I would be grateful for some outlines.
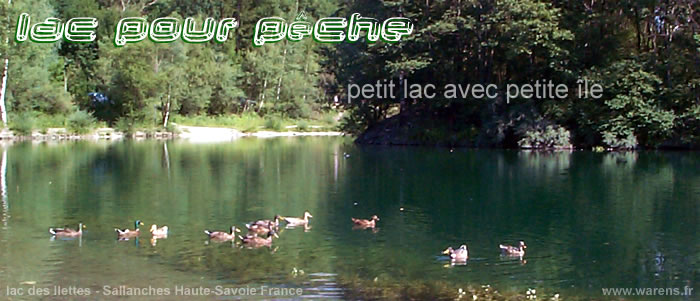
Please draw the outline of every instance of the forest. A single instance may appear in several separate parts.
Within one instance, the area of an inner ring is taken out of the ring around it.
[[[437,0],[414,1],[394,0],[373,1],[327,0],[235,1],[139,0],[3,0],[0,4],[0,56],[3,62],[1,98],[5,106],[7,127],[14,130],[99,123],[117,128],[164,127],[168,116],[181,123],[201,118],[218,119],[232,118],[272,120],[280,119],[322,122],[356,136],[359,143],[536,148],[602,147],[612,149],[659,148],[697,148],[700,142],[700,49],[699,2],[692,0],[641,1]],[[407,17],[413,22],[414,32],[397,42],[323,44],[307,38],[297,42],[283,41],[255,47],[252,41],[257,20],[275,15],[291,22],[302,12],[313,22],[328,16],[349,17],[356,13],[381,20],[394,17]],[[564,99],[507,99],[440,98],[429,101],[407,97],[347,99],[349,85],[372,83],[385,80],[442,86],[450,84],[521,85],[550,79],[574,88],[581,79],[603,86],[601,98],[580,100],[574,92]],[[225,43],[190,44],[179,41],[167,44],[144,42],[114,47],[114,26],[124,17],[143,17],[151,20],[162,17],[206,19],[236,18],[240,23]],[[62,20],[89,16],[99,19],[97,41],[90,43],[18,43],[13,39],[19,14],[28,13],[37,21],[53,16]]]

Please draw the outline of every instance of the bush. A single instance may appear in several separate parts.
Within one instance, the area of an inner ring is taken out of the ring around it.
[[[547,148],[566,148],[571,146],[570,139],[570,132],[561,126],[555,125],[547,125],[543,127],[538,124],[533,126],[518,129],[518,133],[523,137],[518,142],[519,147],[524,148],[534,148],[538,149]]]
[[[344,132],[353,135],[358,135],[364,132],[368,128],[368,124],[367,120],[364,115],[356,112],[360,110],[353,110],[348,113],[343,115],[340,121],[338,128]]]
[[[171,122],[168,122],[167,126],[165,127],[165,131],[174,134],[180,134],[180,130],[179,129],[176,125]]]
[[[607,146],[611,148],[618,149],[634,149],[638,147],[638,142],[633,132],[629,130],[622,130],[621,134],[617,135],[611,131],[604,131],[602,134],[603,139],[603,143]]]
[[[338,123],[338,122],[336,119],[336,118],[335,114],[331,113],[324,115],[321,121],[327,124],[332,127],[337,127]]]
[[[22,113],[17,115],[12,119],[10,124],[10,128],[16,135],[25,136],[31,135],[33,130],[35,126],[35,121],[34,117],[27,113]]]
[[[67,129],[70,133],[74,133],[80,135],[89,133],[96,125],[96,121],[93,116],[88,113],[84,111],[77,111],[68,116],[66,121]]]
[[[623,60],[615,63],[595,75],[602,84],[605,91],[604,96],[600,100],[602,105],[601,112],[597,117],[599,132],[608,146],[616,148],[633,148],[639,145],[649,147],[655,147],[672,137],[677,116],[672,105],[673,99],[664,102],[662,98],[671,97],[671,94],[665,94],[660,88],[664,81],[642,62],[634,60]]]
[[[40,132],[44,133],[48,132],[48,128],[61,128],[65,127],[65,122],[67,118],[65,115],[57,114],[51,115],[34,112],[33,114],[34,118],[34,124],[36,130],[37,128]]]
[[[302,121],[299,121],[297,126],[299,131],[308,131],[309,129],[309,125],[307,121],[303,120],[300,120]]]
[[[267,117],[266,117],[264,125],[266,129],[268,129],[276,131],[281,131],[282,129],[282,121],[280,117],[276,116],[269,116]]]
[[[133,122],[132,120],[126,117],[120,117],[114,124],[114,129],[118,131],[123,133],[127,135],[133,134],[134,131]]]

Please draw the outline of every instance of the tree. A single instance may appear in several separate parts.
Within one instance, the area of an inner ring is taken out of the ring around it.
[[[69,94],[63,91],[61,83],[52,76],[51,71],[62,65],[63,61],[57,52],[57,44],[39,44],[30,42],[18,43],[5,36],[5,40],[9,42],[4,52],[5,64],[3,81],[7,83],[3,85],[4,93],[1,97],[5,97],[8,102],[8,111],[37,111],[51,114],[66,113],[72,108],[71,98]],[[43,20],[47,17],[54,16],[55,12],[49,1],[45,0],[30,0],[17,2],[6,8],[9,12],[8,16],[19,16],[20,12],[31,12],[32,20]]]

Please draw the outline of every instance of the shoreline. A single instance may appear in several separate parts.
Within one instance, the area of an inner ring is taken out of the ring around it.
[[[65,128],[49,128],[44,133],[37,131],[33,131],[31,135],[15,135],[15,133],[7,128],[0,130],[0,141],[55,141],[100,140],[111,140],[134,139],[138,140],[151,139],[160,140],[181,139],[193,142],[220,142],[231,141],[246,137],[265,138],[288,137],[321,136],[344,136],[345,133],[337,131],[312,131],[308,132],[292,131],[273,131],[265,130],[254,132],[244,132],[236,129],[223,127],[207,127],[176,125],[177,133],[160,130],[156,131],[141,130],[129,134],[110,128],[99,128],[94,130],[88,134],[81,134],[68,133]]]
[[[176,136],[176,138],[186,139],[191,142],[217,142],[230,141],[246,137],[265,138],[288,137],[317,136],[344,136],[345,133],[334,131],[301,132],[297,131],[286,131],[282,132],[265,130],[261,131],[247,133],[242,131],[231,128],[213,127],[185,126],[179,125],[177,127],[179,132]]]

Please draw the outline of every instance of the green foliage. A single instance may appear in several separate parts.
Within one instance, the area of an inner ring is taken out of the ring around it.
[[[263,127],[265,120],[264,118],[255,113],[248,112],[238,115],[195,116],[188,116],[176,115],[172,116],[172,122],[179,124],[191,126],[220,127],[228,127],[242,130],[245,129],[250,129],[252,130]]]
[[[113,124],[114,129],[125,134],[126,135],[130,135],[134,133],[135,132],[135,128],[133,120],[129,118],[125,117],[119,119]]]
[[[530,0],[451,1],[349,1],[327,0],[300,2],[294,0],[232,1],[108,1],[86,0],[67,1],[27,0],[0,4],[0,31],[3,37],[11,37],[16,16],[29,11],[34,22],[52,16],[65,20],[80,16],[94,16],[99,19],[98,42],[84,44],[66,43],[51,44],[0,42],[0,58],[10,59],[6,100],[11,121],[21,112],[35,112],[35,127],[42,129],[63,125],[63,116],[78,109],[93,110],[87,95],[91,92],[104,92],[114,104],[98,117],[116,127],[147,129],[161,127],[167,109],[174,119],[210,126],[228,126],[248,131],[299,124],[300,120],[329,129],[338,127],[357,135],[399,112],[403,115],[396,124],[424,141],[472,139],[476,130],[481,145],[499,146],[564,144],[567,132],[571,143],[584,146],[601,145],[621,148],[700,144],[698,105],[700,101],[700,28],[693,17],[696,8],[690,0],[662,3],[658,1],[595,1],[582,7],[578,2]],[[381,20],[393,16],[409,17],[414,23],[414,33],[399,43],[342,43],[328,46],[308,39],[298,42],[283,41],[255,48],[250,41],[256,23],[261,17],[279,16],[291,21],[303,9],[310,23],[327,16],[349,17],[354,12]],[[552,80],[569,86],[570,97],[563,99],[517,100],[508,104],[502,99],[435,99],[428,101],[403,97],[359,99],[345,105],[344,117],[339,123],[326,111],[331,101],[346,96],[348,84],[373,84],[380,80],[407,81],[413,84],[494,84],[502,89],[505,85],[530,83],[536,80]],[[205,19],[237,16],[241,26],[232,32],[227,43],[186,44],[181,41],[165,44],[146,41],[117,48],[112,45],[113,29],[121,18],[132,16],[152,19],[165,17]],[[576,95],[577,80],[584,77],[604,87],[602,99],[578,99]],[[544,127],[523,129],[539,120],[549,121]],[[661,14],[665,23],[655,20]]]
[[[175,134],[179,134],[181,132],[177,126],[171,122],[170,123],[169,122],[165,128],[165,131],[171,133]]]
[[[681,114],[678,119],[679,126],[681,129],[681,138],[684,143],[696,144],[700,144],[700,131],[697,129],[700,129],[700,104],[689,107],[683,114]]]
[[[544,126],[540,124],[538,124],[531,126],[524,126],[518,129],[518,132],[523,136],[518,142],[518,146],[522,148],[546,149],[557,148],[566,148],[571,146],[570,139],[570,132],[561,126],[555,125],[548,125]]]
[[[278,116],[274,115],[270,115],[265,118],[264,128],[275,131],[281,131],[283,127],[281,118]]]
[[[494,11],[489,21],[496,26],[498,36],[493,46],[503,53],[503,57],[514,67],[522,67],[517,77],[532,76],[553,70],[560,71],[567,71],[566,60],[568,53],[564,43],[573,39],[573,33],[569,30],[560,26],[560,9],[554,8],[552,4],[535,0],[500,0],[496,2]]]
[[[671,136],[676,116],[672,111],[663,108],[659,89],[662,82],[657,76],[644,70],[640,64],[631,60],[617,62],[604,70],[597,76],[603,84],[606,94],[602,99],[602,114],[599,127],[605,144],[611,147],[622,147],[627,148],[634,147],[630,144],[638,142],[645,146],[655,146]]]
[[[31,135],[35,127],[35,119],[31,114],[27,113],[20,113],[15,116],[11,121],[9,127],[14,133],[15,135],[26,136]]]
[[[359,135],[363,133],[369,126],[368,118],[366,118],[366,115],[360,114],[360,107],[354,109],[348,114],[344,115],[340,120],[339,124],[339,128],[344,132],[353,135]]]
[[[693,108],[700,102],[699,74],[700,26],[689,18],[696,8],[687,0],[664,4],[658,1],[634,2],[590,2],[583,11],[579,2],[495,0],[485,1],[440,2],[348,1],[343,12],[392,16],[399,14],[413,19],[416,32],[394,48],[380,44],[368,45],[363,43],[341,44],[331,50],[325,67],[335,72],[330,86],[342,96],[348,84],[371,84],[381,80],[407,80],[412,84],[443,86],[447,84],[494,84],[501,88],[500,95],[505,95],[504,87],[509,84],[521,85],[539,80],[549,80],[569,86],[569,97],[562,99],[515,100],[507,104],[502,97],[494,99],[444,99],[439,96],[435,99],[375,98],[355,100],[346,106],[350,114],[343,119],[342,129],[354,133],[373,133],[370,129],[391,116],[390,111],[399,106],[404,121],[394,126],[421,132],[414,135],[422,140],[447,139],[470,125],[479,129],[479,145],[506,146],[541,144],[568,144],[566,136],[576,145],[604,145],[624,148],[687,144],[698,146],[697,113]],[[604,87],[602,99],[578,98],[578,81],[583,78]],[[525,121],[534,122],[542,117],[554,124],[565,125],[568,131],[556,126],[549,132],[546,127],[524,131],[518,127]],[[432,127],[414,127],[438,120],[447,123],[447,133],[437,135]],[[665,22],[657,21],[661,14]]]
[[[39,112],[35,112],[31,114],[34,118],[35,122],[35,127],[40,133],[45,134],[47,133],[49,128],[61,128],[65,127],[66,117],[65,115],[59,114],[52,115],[44,114]]]
[[[6,40],[10,43],[4,46],[8,51],[1,51],[2,58],[8,58],[9,66],[7,82],[7,96],[6,100],[9,111],[18,112],[37,111],[52,114],[66,113],[72,109],[71,97],[69,93],[63,91],[62,82],[54,76],[57,70],[61,70],[64,60],[58,55],[56,44],[24,43],[17,43],[9,37],[16,21],[13,17],[23,12],[31,12],[32,20],[40,20],[57,15],[50,1],[44,0],[29,0],[27,1],[18,1],[3,9],[8,11],[7,17],[0,18],[5,25],[0,24],[4,28],[2,36],[2,45]],[[4,67],[4,60],[1,61],[0,68]]]
[[[304,132],[309,130],[309,125],[307,121],[303,120],[301,120],[297,125],[297,129],[300,131],[304,131]]]
[[[336,128],[338,125],[338,121],[336,120],[337,112],[333,111],[332,111],[322,115],[322,116],[319,120],[328,125],[332,128]]]
[[[93,116],[88,113],[84,111],[76,111],[68,116],[66,120],[66,125],[69,132],[81,135],[89,133],[96,126],[96,122]]]
[[[622,129],[615,131],[605,131],[602,133],[603,139],[603,143],[607,146],[611,148],[618,149],[634,149],[638,147],[638,142],[632,131],[629,129]]]

